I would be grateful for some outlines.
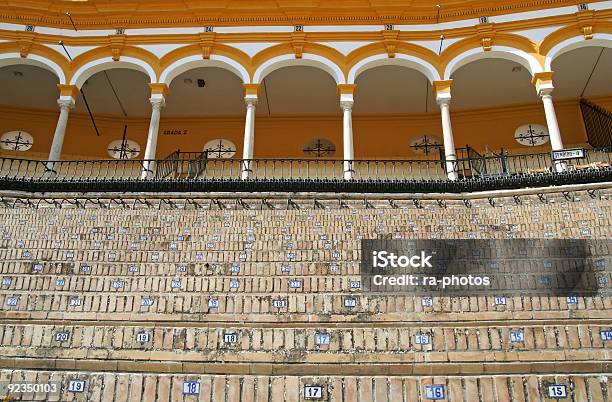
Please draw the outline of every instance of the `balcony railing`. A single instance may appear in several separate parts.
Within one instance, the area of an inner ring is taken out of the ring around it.
[[[141,160],[92,160],[58,161],[53,162],[10,158],[0,158],[0,189],[22,188],[17,183],[30,183],[33,190],[36,184],[69,183],[102,183],[178,183],[182,182],[197,183],[220,181],[249,183],[264,182],[311,182],[316,181],[361,183],[368,182],[418,183],[431,182],[449,182],[444,161],[436,160],[357,160],[348,162],[352,172],[351,180],[346,180],[344,160],[304,159],[210,159],[204,154],[194,154],[193,157],[169,157],[162,160],[147,161]],[[561,174],[553,171],[553,162],[549,153],[522,155],[482,156],[457,160],[456,167],[460,183],[539,176],[557,176]],[[582,172],[596,172],[597,181],[612,180],[612,149],[589,149],[584,158],[565,162],[565,175]],[[143,166],[148,166],[152,173],[143,176]],[[248,168],[249,172],[248,179],[244,179],[244,172]],[[277,190],[282,191],[283,187],[279,186]]]

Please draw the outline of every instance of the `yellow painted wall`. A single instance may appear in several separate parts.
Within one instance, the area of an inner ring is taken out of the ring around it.
[[[535,104],[506,108],[451,112],[456,146],[462,147],[468,144],[481,152],[487,144],[491,150],[510,149],[512,153],[539,152],[549,152],[549,144],[536,148],[521,147],[513,139],[515,129],[521,125],[531,123],[546,124],[542,104]],[[382,159],[423,158],[411,151],[409,144],[414,137],[427,133],[442,136],[439,112],[425,115],[380,116],[353,116],[355,157],[359,159]],[[256,117],[255,158],[303,158],[302,149],[309,140],[319,137],[329,139],[337,145],[336,157],[342,158],[342,118],[340,113],[336,116]],[[63,151],[63,159],[84,159],[109,158],[106,149],[111,141],[121,138],[124,123],[128,123],[128,138],[139,142],[144,153],[149,121],[145,119],[131,119],[100,117],[96,118],[101,134],[100,138],[96,136],[87,115],[71,114]],[[237,157],[241,157],[244,125],[244,117],[199,119],[195,118],[169,119],[162,116],[157,154],[160,159],[178,149],[185,151],[201,151],[206,141],[217,138],[225,138],[234,142],[238,148]],[[35,143],[31,151],[23,153],[0,151],[5,156],[45,158],[48,152],[59,113],[1,108],[0,113],[0,132],[19,130],[27,131],[35,137]],[[585,145],[586,138],[577,101],[556,102],[556,108],[564,142],[567,147]],[[608,109],[612,109],[612,97],[594,100]],[[188,130],[188,135],[163,135],[164,130]]]

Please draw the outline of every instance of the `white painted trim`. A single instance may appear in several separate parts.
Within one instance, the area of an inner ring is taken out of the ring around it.
[[[40,67],[52,72],[59,78],[60,84],[64,84],[66,80],[65,74],[60,66],[51,60],[35,54],[29,54],[27,58],[23,58],[17,53],[7,53],[3,54],[0,54],[0,68],[3,67],[13,65],[28,65]]]
[[[468,18],[468,19],[446,22],[442,22],[438,24],[431,24],[409,25],[410,24],[395,25],[394,29],[407,32],[421,32],[441,30],[445,30],[456,29],[461,28],[472,27],[478,24],[478,18]]]
[[[294,31],[294,26],[289,25],[279,26],[267,26],[226,26],[214,27],[214,32],[221,33],[288,33]]]
[[[376,24],[372,25],[304,25],[304,32],[378,32],[384,30],[384,25]]]
[[[440,38],[432,41],[410,41],[409,43],[425,48],[432,51],[433,53],[438,54],[442,52],[448,48],[455,43],[465,39],[466,38],[446,38],[443,42],[442,47],[440,47]]]
[[[546,71],[552,71],[552,64],[556,58],[563,54],[582,47],[603,47],[612,48],[612,34],[601,33],[599,34],[594,34],[593,39],[587,41],[582,34],[568,39],[556,45],[550,50],[546,56],[545,67]]]
[[[77,37],[94,36],[105,37],[109,35],[113,35],[116,33],[115,29],[100,29],[82,30],[76,31],[73,29],[67,29],[50,27],[40,26],[35,26],[34,32],[41,34],[54,35],[58,35],[70,37]],[[25,24],[22,29],[25,30]]]
[[[348,75],[348,84],[354,84],[358,76],[362,73],[370,69],[380,66],[389,65],[402,66],[419,71],[428,78],[430,82],[436,81],[441,79],[440,75],[433,65],[417,57],[400,53],[396,54],[395,58],[389,58],[386,53],[372,56],[362,60],[352,67]]]
[[[97,48],[99,46],[65,46],[73,59],[75,59],[79,56],[89,51]],[[41,44],[41,45],[49,48],[55,51],[59,54],[68,62],[70,61],[61,45],[57,44]]]
[[[153,54],[160,59],[175,50],[184,47],[191,45],[188,43],[166,43],[164,44],[135,44],[134,46],[145,50]]]
[[[532,76],[535,74],[544,71],[537,59],[524,51],[509,47],[503,46],[494,46],[491,51],[485,51],[480,47],[471,49],[458,55],[448,63],[444,76],[445,80],[451,79],[453,73],[460,68],[474,61],[485,59],[496,58],[509,60],[518,63],[527,68]]]
[[[520,21],[535,19],[552,16],[569,15],[576,13],[578,9],[576,5],[559,7],[548,9],[544,9],[529,11],[514,13],[503,14],[489,17],[489,21],[492,23],[500,23]]]
[[[301,59],[296,59],[294,54],[288,54],[275,57],[262,64],[256,71],[253,77],[253,83],[261,83],[265,77],[274,71],[281,68],[291,66],[309,66],[321,69],[329,73],[337,84],[342,84],[346,83],[345,77],[340,67],[330,60],[324,57],[317,55],[308,53],[304,53]]]
[[[244,42],[240,43],[227,43],[226,45],[233,48],[237,49],[245,53],[250,57],[252,57],[261,52],[269,48],[280,44],[280,42]]]
[[[510,32],[510,33],[521,36],[535,43],[540,44],[550,35],[564,26],[557,25],[555,26],[550,26],[541,28],[527,29],[519,30]]]
[[[148,76],[151,83],[157,82],[157,77],[155,71],[149,64],[142,60],[132,57],[122,56],[120,61],[115,61],[110,57],[94,60],[84,65],[77,70],[71,79],[70,84],[81,88],[87,79],[99,72],[117,68],[124,68],[131,69],[143,72]]]
[[[603,10],[612,9],[612,1],[601,1],[597,2],[591,3],[589,5],[589,9],[592,10]]]
[[[341,53],[345,56],[356,50],[368,45],[372,44],[373,42],[366,41],[344,42],[315,42],[318,44],[332,48]]]
[[[181,74],[192,69],[203,67],[218,67],[229,71],[235,74],[241,79],[243,83],[250,83],[250,77],[247,71],[241,64],[234,60],[225,56],[219,55],[211,55],[209,60],[202,59],[202,55],[192,55],[176,61],[166,68],[160,75],[159,83],[171,84],[172,80]]]

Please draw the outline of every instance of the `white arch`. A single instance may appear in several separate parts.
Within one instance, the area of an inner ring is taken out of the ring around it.
[[[89,62],[79,68],[75,73],[71,79],[70,84],[81,88],[87,79],[99,72],[110,69],[123,68],[131,69],[143,72],[149,77],[151,83],[157,82],[157,77],[153,68],[143,60],[131,57],[123,56],[119,61],[114,61],[111,57],[107,57]]]
[[[337,84],[345,84],[346,82],[344,75],[339,66],[332,61],[324,57],[314,54],[304,53],[301,59],[297,59],[294,54],[288,54],[275,57],[263,63],[256,71],[253,77],[253,83],[260,83],[269,74],[278,69],[289,66],[309,66],[321,69],[329,73]]]
[[[515,48],[503,46],[494,46],[491,51],[485,51],[481,48],[474,48],[462,53],[458,55],[449,62],[444,73],[444,79],[448,80],[456,70],[474,61],[483,59],[498,58],[509,60],[517,63],[528,69],[531,75],[544,71],[538,60],[533,56],[521,50]]]
[[[66,78],[64,72],[60,66],[51,60],[35,54],[29,54],[27,58],[23,58],[17,53],[6,53],[4,54],[0,54],[0,68],[3,67],[13,65],[29,65],[43,68],[55,74],[59,79],[60,84],[64,84],[66,82]]]
[[[385,53],[368,57],[360,61],[352,67],[349,73],[347,84],[354,84],[358,76],[362,73],[368,70],[379,66],[390,65],[394,65],[407,67],[416,70],[420,72],[428,78],[430,82],[441,80],[440,75],[434,66],[424,60],[414,56],[403,54],[396,54],[395,58],[389,58],[387,54]]]
[[[220,55],[211,55],[209,60],[202,59],[202,55],[193,55],[176,61],[166,68],[160,75],[159,82],[170,85],[173,79],[185,72],[192,69],[202,67],[218,67],[229,71],[237,75],[245,84],[250,82],[250,76],[246,69],[238,62],[228,57]]]
[[[593,39],[589,40],[585,40],[583,35],[573,37],[565,40],[551,48],[546,57],[545,65],[546,71],[552,71],[552,64],[556,58],[563,54],[582,47],[605,47],[609,48],[612,47],[612,34],[601,33],[603,34],[594,34]]]

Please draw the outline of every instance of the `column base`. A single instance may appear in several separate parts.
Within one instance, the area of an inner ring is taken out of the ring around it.
[[[253,171],[249,169],[245,169],[247,170],[243,170],[242,173],[241,178],[244,180],[250,179],[253,173]]]
[[[346,170],[348,171],[344,171],[344,179],[347,180],[351,180],[355,177],[354,176],[355,171],[353,170]]]
[[[553,161],[553,172],[559,172],[557,173],[563,172],[567,170],[567,163],[564,161]]]

